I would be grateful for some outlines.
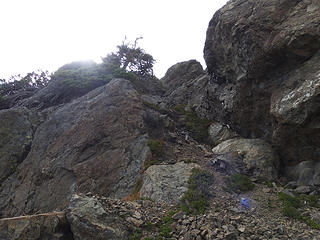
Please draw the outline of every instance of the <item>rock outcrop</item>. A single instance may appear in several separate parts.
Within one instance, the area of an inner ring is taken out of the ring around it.
[[[289,178],[289,179],[294,180],[296,181],[296,185],[298,186],[311,185],[320,186],[320,163],[318,162],[316,163],[312,161],[304,161],[295,166],[287,166],[286,169],[287,174]]]
[[[0,113],[0,123],[1,121],[0,130],[0,185],[9,175],[13,173],[21,162],[25,159],[29,152],[31,147],[31,143],[37,126],[40,122],[39,116],[36,113],[25,108],[19,108],[15,109],[1,110]]]
[[[64,212],[52,212],[50,213],[33,215],[2,219],[0,221],[0,240],[35,240],[39,239],[44,240],[73,240],[72,234]]]
[[[271,146],[262,139],[251,139],[235,138],[223,142],[218,145],[211,150],[215,153],[218,154],[232,153],[233,152],[241,156],[243,162],[246,166],[248,171],[252,173],[254,176],[270,180],[275,179],[278,175],[279,163],[279,159],[277,155],[273,150]]]
[[[284,165],[293,165],[305,160],[319,161],[320,149],[319,115],[320,111],[319,93],[320,79],[319,65],[320,33],[319,25],[320,17],[320,2],[315,0],[287,0],[281,1],[273,0],[269,1],[261,0],[231,0],[214,15],[209,24],[204,51],[204,55],[208,68],[208,72],[216,82],[218,86],[214,94],[222,102],[216,106],[222,109],[221,119],[228,123],[244,137],[255,138],[263,137],[269,140],[277,148]],[[229,97],[228,99],[222,99],[226,92]]]
[[[222,142],[230,139],[238,137],[238,136],[236,133],[229,129],[229,125],[223,125],[220,123],[216,122],[209,125],[208,131],[209,137],[214,146],[217,145]]]
[[[75,194],[70,201],[70,205],[67,212],[67,217],[73,236],[73,240],[89,240],[94,239],[98,240],[111,239],[129,239],[129,231],[128,226],[124,225],[124,220],[118,216],[112,215],[106,212],[101,203],[96,199],[88,197],[82,197]]]
[[[68,200],[74,192],[96,192],[102,195],[118,197],[124,197],[130,193],[134,187],[145,161],[150,153],[147,143],[147,134],[144,129],[143,110],[138,94],[129,81],[121,79],[115,79],[105,86],[98,88],[53,112],[48,119],[37,128],[32,144],[31,150],[27,157],[18,167],[15,174],[5,181],[2,185],[0,195],[0,208],[2,216],[11,216],[23,213],[32,213],[40,210],[47,211],[63,208],[68,204]]]
[[[154,165],[150,167],[145,171],[145,175],[143,179],[143,184],[140,191],[140,196],[142,197],[149,198],[155,201],[165,202],[169,204],[177,204],[183,195],[188,189],[188,180],[192,172],[191,170],[194,168],[199,168],[200,166],[193,163],[187,164],[180,162],[172,165]]]

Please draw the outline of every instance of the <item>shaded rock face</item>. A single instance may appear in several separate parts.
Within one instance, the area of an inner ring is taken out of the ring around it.
[[[31,150],[26,159],[19,166],[15,174],[11,175],[2,185],[0,196],[0,216],[10,216],[25,213],[31,213],[39,210],[46,211],[63,208],[67,205],[72,193],[77,192],[93,192],[104,195],[122,198],[130,193],[140,175],[141,169],[145,161],[150,156],[150,151],[147,145],[147,134],[144,129],[143,112],[138,94],[129,81],[121,79],[114,79],[107,85],[96,89],[88,94],[65,105],[54,112],[38,127],[33,140]]]
[[[124,224],[124,220],[117,216],[108,215],[99,201],[93,198],[85,197],[81,197],[77,195],[74,195],[71,200],[70,205],[67,211],[67,218],[70,225],[74,240],[88,240],[95,239],[100,240],[109,239],[113,240],[120,239],[128,239],[129,233],[128,227]]]
[[[188,189],[188,180],[192,172],[190,171],[194,168],[199,168],[199,165],[193,163],[187,164],[180,162],[172,165],[154,165],[148,168],[145,173],[143,180],[143,184],[140,193],[140,197],[150,198],[158,202],[165,202],[171,204],[177,204],[183,195]]]
[[[320,110],[319,91],[320,78],[319,66],[320,32],[319,24],[320,18],[320,2],[315,0],[231,0],[214,15],[209,24],[204,51],[204,56],[208,67],[208,71],[219,85],[213,94],[221,100],[220,104],[214,103],[215,107],[223,109],[220,118],[227,122],[243,136],[253,138],[266,138],[276,146],[285,165],[293,165],[299,162],[308,160],[319,161],[320,140],[319,123]],[[229,98],[223,99],[223,95],[227,95]]]
[[[23,89],[16,92],[7,96],[4,98],[0,98],[0,110],[5,109],[7,109],[13,107],[19,103],[19,102],[32,96],[38,91],[38,89],[34,87],[28,87],[30,88]]]
[[[66,219],[64,212],[52,212],[54,213],[41,214],[29,216],[25,216],[13,218],[1,219],[0,222],[0,240],[35,240],[39,239],[44,240],[73,240],[73,237]]]
[[[300,186],[311,185],[320,186],[320,163],[318,162],[308,161],[304,161],[295,166],[289,166],[285,169],[287,173],[289,178],[297,181],[297,185]]]
[[[167,89],[163,97],[163,101],[168,108],[180,105],[188,105],[193,108],[200,117],[208,119],[219,119],[222,106],[220,106],[221,101],[216,94],[218,85],[211,82],[210,77],[202,68],[201,64],[194,60],[185,61],[185,62],[178,63],[169,68],[165,76],[165,77],[160,80]],[[222,94],[221,98],[226,98],[226,96]]]
[[[198,77],[199,76],[204,74],[203,68],[199,62],[195,60],[188,60],[190,61],[181,62],[174,65],[168,69],[165,75],[161,80],[164,86],[168,89],[175,89],[179,87],[180,85],[185,83]]]
[[[214,145],[217,145],[222,142],[233,138],[238,137],[238,135],[234,132],[230,130],[228,125],[223,125],[220,123],[216,122],[211,124],[210,125],[208,129],[209,138]]]
[[[267,179],[271,180],[276,178],[278,174],[277,172],[279,167],[279,158],[273,150],[271,146],[262,139],[249,139],[238,138],[225,141],[221,143],[212,149],[213,153],[220,154],[230,153],[234,152],[241,156],[243,162],[246,166],[247,170],[255,176],[263,179]]]
[[[11,174],[15,171],[18,166],[26,157],[31,148],[31,144],[34,134],[35,130],[37,126],[40,122],[39,116],[34,112],[30,111],[25,108],[17,108],[15,109],[4,110],[0,111],[0,176],[0,184]]]

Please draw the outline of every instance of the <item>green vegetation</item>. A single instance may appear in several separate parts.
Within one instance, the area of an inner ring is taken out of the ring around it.
[[[59,81],[63,84],[65,88],[69,89],[71,88],[75,91],[87,91],[98,87],[108,83],[111,79],[116,78],[124,78],[130,80],[137,78],[133,73],[127,72],[116,67],[116,66],[104,64],[97,64],[92,61],[86,61],[84,62],[75,62],[65,65],[60,68],[53,74],[52,79]]]
[[[273,188],[273,186],[272,182],[268,181],[265,181],[264,183],[267,187],[272,188]]]
[[[209,187],[213,184],[214,180],[213,175],[206,171],[198,169],[193,169],[190,177],[188,181],[188,191],[184,195],[181,200],[180,204],[181,210],[187,213],[196,214],[204,213],[209,205],[209,199],[211,195],[209,191]]]
[[[117,46],[117,52],[108,55],[102,59],[104,64],[113,66],[116,68],[126,72],[130,72],[140,76],[144,76],[146,75],[153,76],[153,65],[155,61],[151,55],[145,52],[146,51],[138,46],[138,42],[142,37],[135,39],[134,43],[126,42],[126,38],[122,43],[122,44]]]
[[[146,222],[143,226],[143,228],[147,230],[148,231],[152,231],[155,227],[155,225],[148,221],[149,222]]]
[[[136,184],[135,188],[132,193],[125,198],[126,201],[133,201],[139,199],[140,199],[140,191],[143,183],[142,179],[139,179]]]
[[[157,140],[157,139],[155,140],[149,140],[148,143],[148,147],[149,147],[152,154],[152,155],[151,159],[148,160],[145,166],[145,169],[149,168],[150,166],[155,165],[159,163],[159,157],[160,159],[163,155],[164,154],[163,149],[164,142],[161,140]]]
[[[158,240],[167,239],[170,237],[170,233],[171,233],[173,229],[172,229],[171,225],[174,221],[175,220],[171,217],[177,212],[175,211],[171,211],[162,219],[156,224],[154,224],[150,222],[146,222],[141,228],[133,230],[131,235],[129,239],[132,240],[142,239],[145,240],[153,239],[155,238],[147,237],[143,238],[143,231],[146,230],[147,232],[151,232],[153,233],[157,231],[158,231],[158,235],[156,239]]]
[[[208,119],[204,119],[200,118],[193,110],[187,111],[186,109],[185,111],[186,105],[178,105],[173,108],[173,110],[176,114],[181,115],[185,117],[185,121],[184,124],[187,129],[191,132],[192,136],[193,137],[199,142],[207,142],[208,138],[208,128],[210,124],[210,122]]]
[[[48,85],[51,79],[51,76],[48,71],[37,70],[26,74],[27,75],[20,75],[20,74],[9,77],[11,78],[5,79],[0,79],[0,101],[4,101],[6,97],[17,92],[17,91],[24,90],[35,90],[40,89]]]
[[[254,184],[252,182],[247,176],[240,174],[234,174],[229,177],[226,178],[226,187],[224,187],[224,190],[228,192],[242,193],[245,192],[252,190],[254,188]]]
[[[150,140],[148,143],[149,149],[150,147],[151,152],[154,157],[161,157],[163,154],[163,146],[164,144],[162,140]]]
[[[161,239],[170,237],[170,234],[172,230],[171,224],[175,221],[174,220],[172,217],[176,212],[174,211],[170,211],[167,215],[167,216],[162,219],[162,221],[157,224],[157,226],[159,230],[159,234],[158,239]]]
[[[191,163],[195,163],[196,161],[192,159],[184,159],[183,162],[187,164]]]
[[[307,224],[313,228],[320,230],[320,224],[317,223],[310,218],[310,217],[302,215],[300,210],[303,206],[304,205],[316,207],[320,207],[317,203],[317,202],[320,197],[320,196],[316,196],[300,195],[291,196],[282,192],[278,195],[280,200],[282,200],[283,204],[283,214],[288,217],[296,219],[306,223]]]
[[[143,104],[147,107],[163,114],[169,113],[165,110],[160,108],[159,105],[154,104],[146,101],[143,101]]]
[[[142,230],[138,228],[134,230],[133,233],[129,238],[131,240],[141,240],[142,236]]]
[[[301,201],[307,203],[305,204],[311,207],[320,208],[319,199],[320,201],[320,195],[310,195],[302,194],[300,195],[299,196],[299,197]]]

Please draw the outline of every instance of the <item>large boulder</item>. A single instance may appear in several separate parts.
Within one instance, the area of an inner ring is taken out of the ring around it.
[[[0,176],[0,184],[11,174],[16,170],[18,166],[27,156],[30,150],[32,141],[36,127],[40,122],[39,117],[36,113],[29,110],[25,108],[14,108],[16,109],[1,110],[0,113]]]
[[[249,139],[237,138],[225,141],[221,143],[212,149],[213,153],[217,154],[234,153],[238,154],[242,159],[243,162],[246,166],[247,170],[255,176],[261,178],[271,180],[276,178],[278,174],[279,162],[279,158],[270,145],[261,139]]]
[[[12,218],[0,219],[0,239],[3,240],[39,240],[37,239],[46,240],[72,240],[73,238],[64,212],[53,212],[49,213],[27,216],[23,216]]]
[[[251,138],[267,138],[276,147],[285,166],[309,160],[320,161],[320,133],[319,129],[320,119],[320,80],[319,76],[320,48],[320,2],[316,0],[231,0],[221,9],[215,13],[209,24],[204,51],[204,55],[209,73],[217,85],[216,90],[212,93],[219,101],[211,102],[212,107],[221,110],[220,118],[226,122],[244,137]]]
[[[122,198],[131,193],[139,177],[145,161],[151,154],[147,145],[148,139],[143,118],[143,108],[138,94],[129,81],[122,79],[114,79],[107,85],[96,89],[51,113],[47,120],[38,127],[33,140],[31,150],[26,158],[18,167],[15,173],[3,183],[0,192],[0,216],[11,216],[26,213],[32,213],[39,210],[46,211],[65,208],[72,194],[76,192],[93,192],[101,195]]]
[[[174,65],[170,67],[167,71],[165,75],[161,80],[164,86],[168,89],[176,88],[180,86],[180,85],[196,78],[199,76],[204,74],[203,68],[199,62],[195,60],[188,60],[190,61],[181,62]]]
[[[148,168],[145,172],[143,180],[143,184],[140,193],[140,197],[150,198],[158,202],[164,202],[170,204],[176,204],[180,200],[183,195],[188,189],[188,180],[192,172],[191,170],[194,168],[199,168],[200,166],[194,163],[188,164],[181,162],[171,165],[154,165]]]
[[[312,185],[319,186],[320,186],[320,162],[306,161],[302,161],[304,162],[300,162],[298,165],[292,166],[287,166],[285,170],[288,176],[291,180],[296,180],[298,186]]]
[[[216,106],[220,104],[220,100],[214,95],[216,88],[215,84],[211,84],[209,75],[203,69],[200,63],[195,60],[188,60],[190,61],[181,62],[176,64],[169,68],[165,76],[160,80],[166,88],[166,92],[163,96],[163,102],[165,103],[166,107],[170,108],[179,105],[187,105],[192,107],[200,117],[208,119],[216,119],[220,115],[221,109]]]
[[[113,240],[122,240],[129,239],[129,229],[123,218],[121,218],[118,216],[114,216],[106,212],[103,206],[97,199],[83,196],[74,195],[71,200],[67,212],[67,217],[72,232],[74,240],[89,240],[93,239],[100,240],[108,239]]]

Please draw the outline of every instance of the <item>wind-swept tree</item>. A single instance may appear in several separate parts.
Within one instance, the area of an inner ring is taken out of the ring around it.
[[[117,51],[107,55],[108,56],[102,59],[105,65],[110,66],[117,67],[127,72],[131,72],[141,76],[148,75],[153,76],[153,65],[155,61],[154,58],[143,49],[138,46],[138,41],[143,37],[139,37],[132,43],[125,40],[121,43],[123,44],[117,46]]]

